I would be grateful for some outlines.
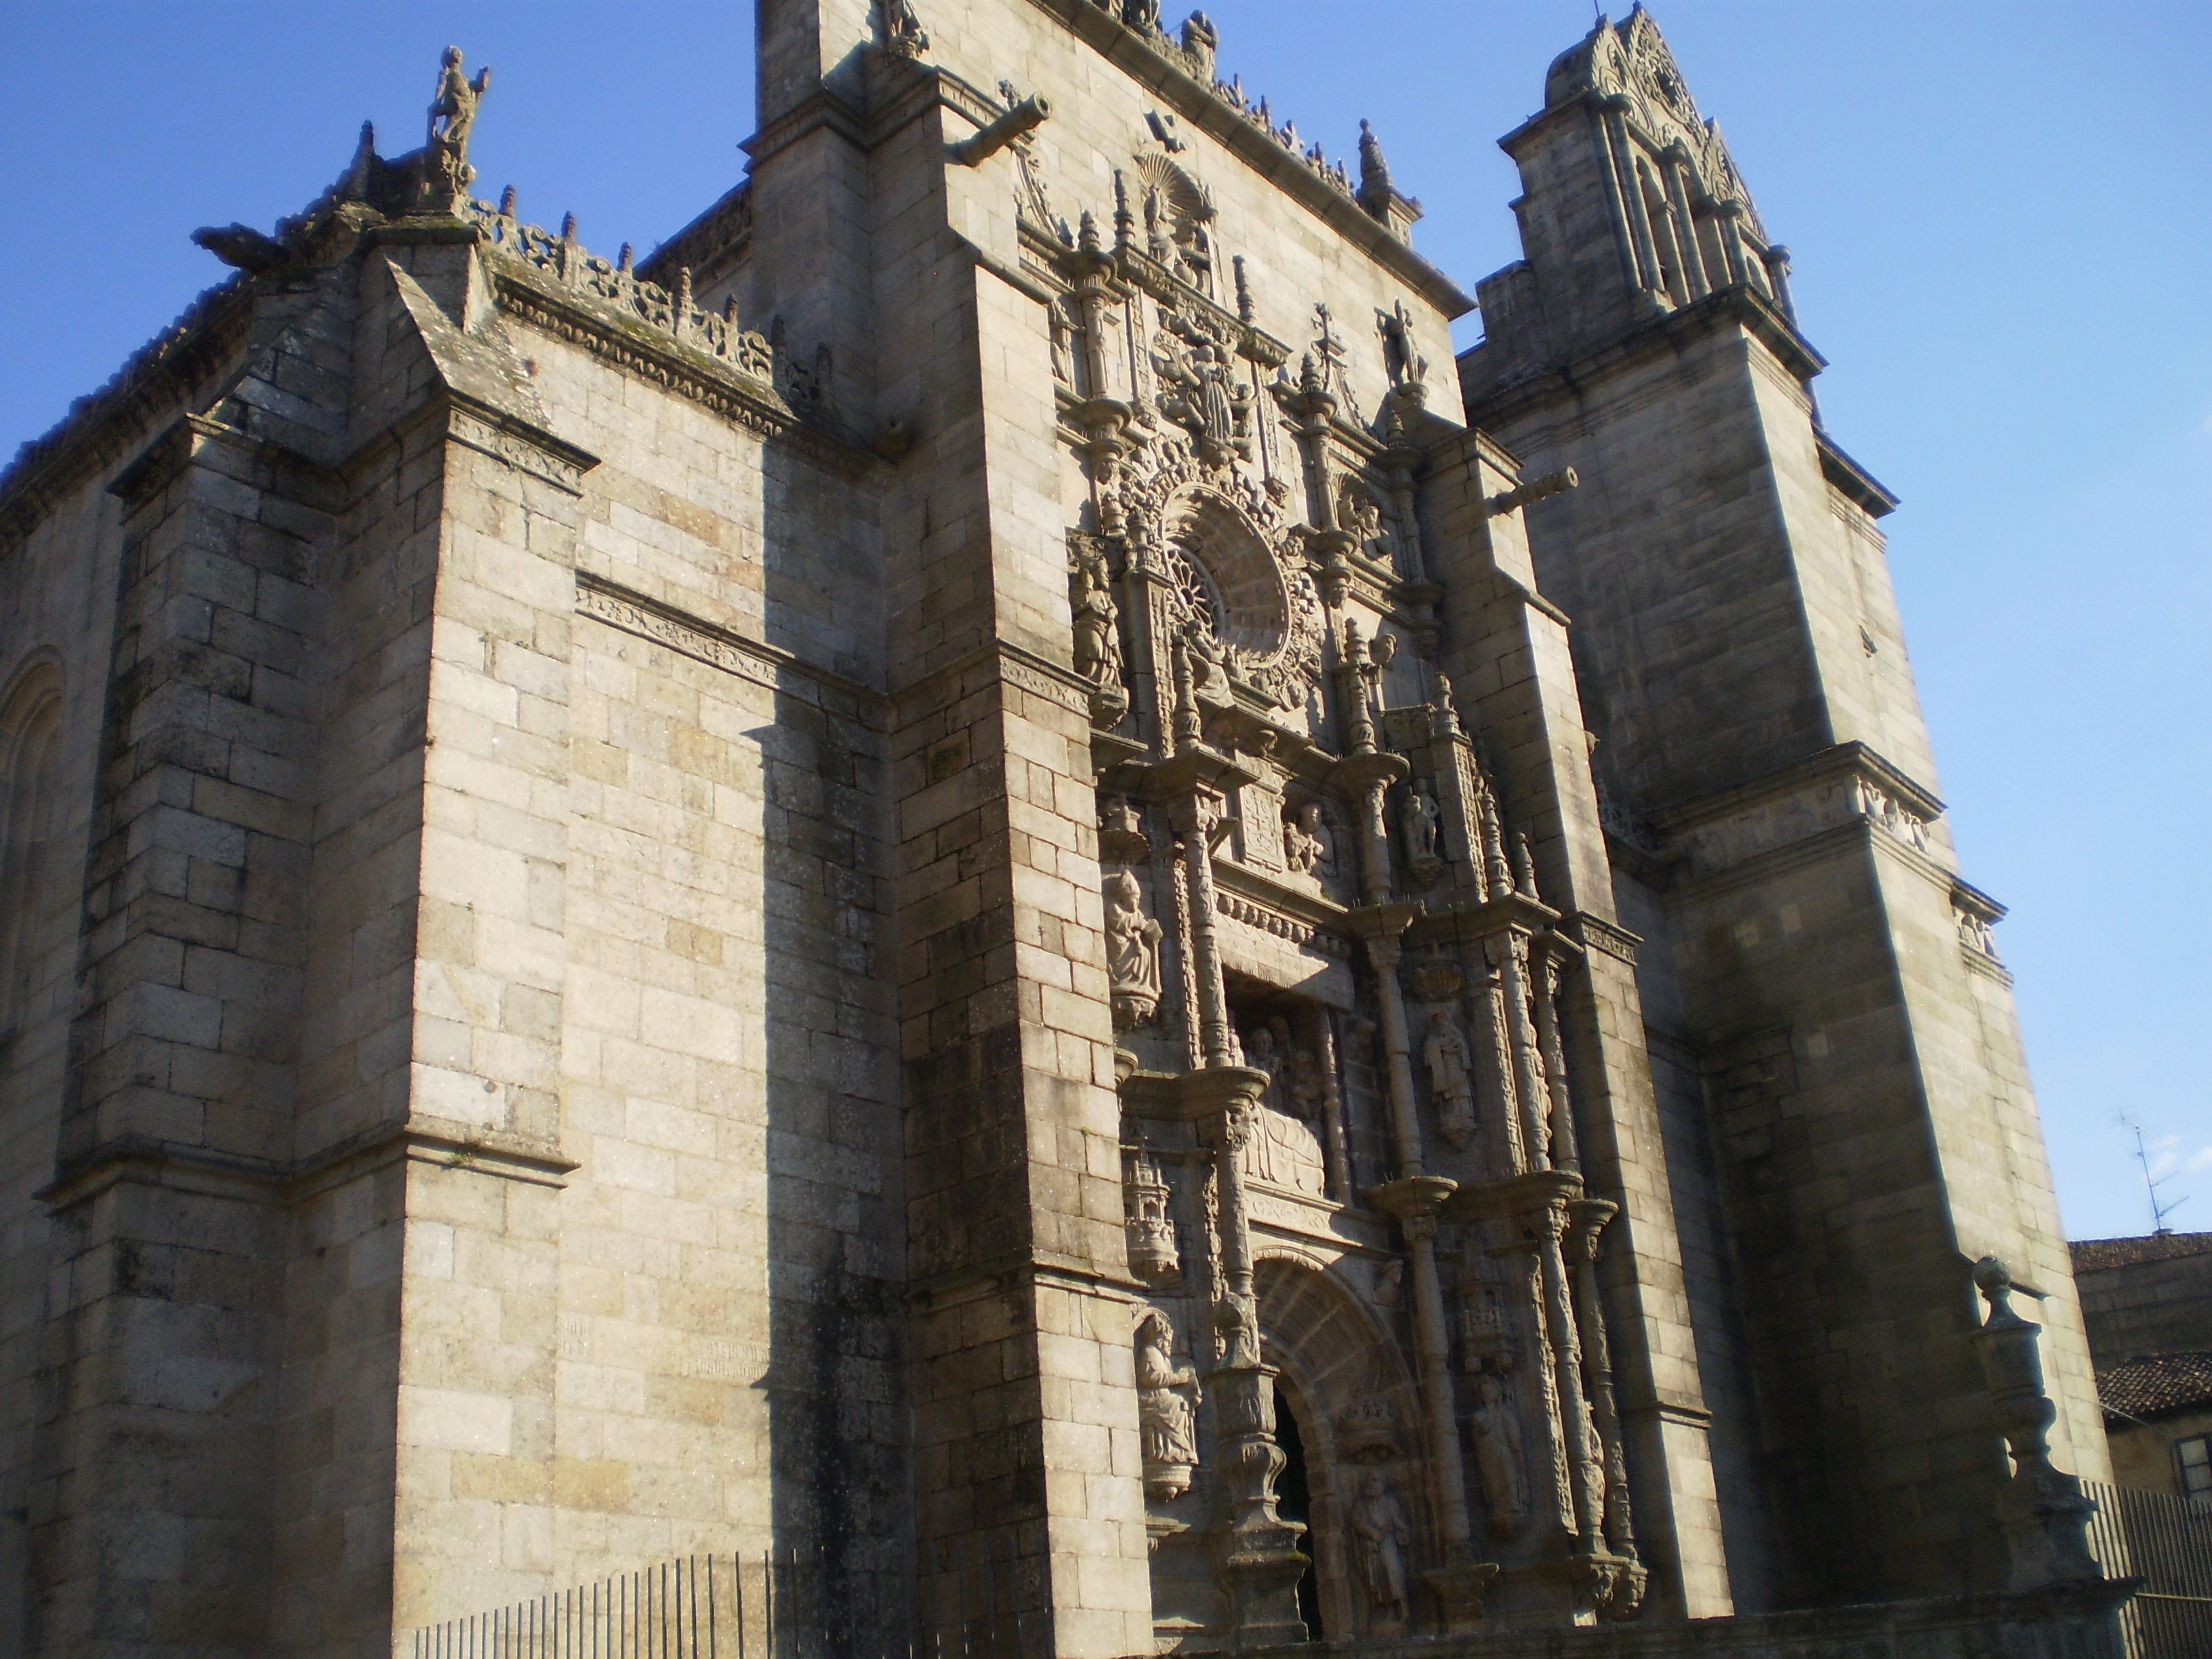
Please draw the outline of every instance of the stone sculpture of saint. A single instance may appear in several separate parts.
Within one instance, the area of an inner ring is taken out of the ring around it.
[[[1073,631],[1073,665],[1077,672],[1095,684],[1104,684],[1119,677],[1120,659],[1116,610],[1109,584],[1095,561],[1085,560],[1077,562],[1072,585],[1072,608]]]
[[[1528,1512],[1528,1498],[1521,1425],[1501,1376],[1486,1371],[1475,1379],[1477,1400],[1473,1419],[1474,1441],[1478,1475],[1483,1490],[1492,1529],[1503,1536],[1516,1536],[1525,1526]]]
[[[1416,781],[1408,790],[1402,814],[1402,825],[1408,862],[1414,866],[1432,866],[1441,860],[1437,847],[1442,811],[1425,786]]]
[[[1368,1470],[1349,1516],[1358,1579],[1370,1612],[1376,1620],[1402,1625],[1407,1617],[1407,1561],[1411,1542],[1411,1525],[1405,1508],[1378,1470]]]
[[[463,50],[451,45],[443,51],[438,88],[428,112],[427,147],[444,180],[455,192],[465,189],[474,175],[467,162],[467,153],[472,125],[482,98],[488,88],[490,73],[489,66],[482,68],[472,82],[463,75]]]
[[[1157,1011],[1161,993],[1159,945],[1163,927],[1143,911],[1141,888],[1133,875],[1124,870],[1105,879],[1107,949],[1110,992],[1117,1026],[1128,1030],[1149,1021]]]
[[[1422,1054],[1429,1075],[1440,1133],[1455,1147],[1462,1146],[1473,1137],[1476,1126],[1474,1090],[1468,1045],[1448,1009],[1432,1010]]]
[[[1172,1498],[1188,1488],[1191,1470],[1197,1462],[1194,1403],[1186,1391],[1196,1388],[1196,1371],[1175,1362],[1173,1330],[1164,1316],[1154,1309],[1145,1315],[1136,1331],[1135,1376],[1139,1407],[1141,1451],[1147,1486],[1155,1498]]]
[[[1301,1048],[1293,1052],[1284,1091],[1285,1104],[1291,1114],[1310,1125],[1316,1125],[1321,1121],[1325,1097],[1325,1084],[1319,1061],[1313,1050]]]

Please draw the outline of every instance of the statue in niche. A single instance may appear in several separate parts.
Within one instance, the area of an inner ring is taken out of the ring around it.
[[[1291,1115],[1308,1125],[1317,1125],[1322,1120],[1326,1097],[1326,1085],[1319,1060],[1313,1050],[1301,1047],[1291,1054],[1288,1077],[1283,1087],[1287,1108]]]
[[[465,191],[475,175],[466,159],[474,120],[491,76],[489,66],[482,67],[472,82],[463,73],[464,55],[460,47],[449,45],[442,53],[438,87],[428,112],[426,149],[434,181],[456,194]]]
[[[1141,887],[1132,873],[1123,870],[1108,878],[1103,884],[1107,902],[1106,928],[1111,1003],[1117,1030],[1132,1030],[1148,1023],[1156,1014],[1161,994],[1159,944],[1164,933],[1161,925],[1143,912]]]
[[[1382,533],[1380,508],[1370,491],[1355,477],[1346,477],[1340,487],[1339,502],[1340,527],[1351,535],[1362,555],[1382,562],[1387,562],[1387,550],[1378,546]]]
[[[1318,803],[1309,803],[1285,821],[1283,837],[1286,861],[1293,871],[1318,878],[1331,861],[1332,848],[1323,810]]]
[[[1474,1135],[1476,1122],[1472,1071],[1468,1045],[1449,1009],[1432,1010],[1423,1051],[1441,1134],[1455,1149],[1463,1148]]]
[[[1521,1425],[1504,1377],[1496,1372],[1484,1372],[1475,1378],[1476,1403],[1473,1417],[1474,1442],[1479,1480],[1484,1492],[1491,1530],[1502,1537],[1516,1537],[1527,1525],[1529,1504]]]
[[[1170,1501],[1188,1490],[1197,1459],[1194,1403],[1187,1390],[1195,1392],[1198,1381],[1194,1370],[1175,1363],[1173,1328],[1159,1310],[1149,1310],[1139,1321],[1136,1332],[1135,1379],[1139,1395],[1141,1452],[1146,1492],[1157,1501]]]
[[[1277,1073],[1282,1060],[1277,1050],[1276,1035],[1269,1027],[1263,1025],[1252,1030],[1243,1038],[1244,1062],[1249,1067],[1267,1073],[1270,1080],[1261,1097],[1262,1107],[1273,1105],[1277,1091]]]
[[[1055,300],[1047,309],[1049,345],[1053,374],[1057,382],[1075,390],[1075,378],[1071,345],[1071,326],[1060,301]]]
[[[1439,848],[1442,813],[1439,806],[1425,781],[1418,779],[1409,785],[1401,817],[1408,866],[1417,881],[1432,882],[1443,867]]]
[[[1363,1479],[1358,1497],[1350,1507],[1349,1523],[1358,1578],[1370,1613],[1379,1622],[1402,1626],[1407,1618],[1407,1560],[1411,1543],[1411,1523],[1406,1510],[1379,1469],[1369,1469]]]
[[[1121,672],[1121,654],[1117,624],[1118,612],[1103,562],[1094,556],[1078,557],[1071,570],[1071,607],[1073,627],[1075,672],[1100,686],[1118,683]]]

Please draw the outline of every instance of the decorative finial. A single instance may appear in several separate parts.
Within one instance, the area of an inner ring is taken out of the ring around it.
[[[576,216],[572,210],[564,215],[561,233],[562,240],[565,242],[574,242],[578,236],[578,227]]]
[[[1516,834],[1513,842],[1516,889],[1521,896],[1533,900],[1539,898],[1533,855],[1528,837],[1525,830]]]
[[[356,150],[349,166],[344,191],[344,199],[355,201],[366,200],[368,193],[375,157],[374,125],[365,119],[362,125]]]
[[[1102,252],[1102,244],[1097,220],[1093,212],[1086,209],[1080,213],[1078,242],[1079,251],[1087,254],[1097,254]]]
[[[518,204],[518,194],[516,187],[511,183],[503,187],[499,206],[499,213],[502,218],[512,220],[517,216]]]
[[[1239,254],[1232,258],[1237,309],[1239,321],[1249,326],[1254,319],[1254,305],[1249,284],[1245,256]]]
[[[621,245],[617,259],[617,271],[626,275],[632,272],[634,260],[633,245],[626,241]]]
[[[1435,712],[1435,729],[1442,735],[1455,735],[1460,729],[1460,723],[1453,700],[1453,690],[1449,678],[1442,671],[1435,672],[1435,684],[1431,705]]]

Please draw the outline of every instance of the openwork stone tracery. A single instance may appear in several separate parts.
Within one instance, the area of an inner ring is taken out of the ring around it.
[[[1088,480],[1088,503],[1067,537],[1073,665],[1091,684],[1104,903],[1123,1112],[1129,1265],[1148,1291],[1133,1330],[1152,1528],[1155,1620],[1185,1648],[1255,1644],[1309,1635],[1297,1589],[1310,1562],[1327,1632],[1372,1637],[1483,1628],[1495,1609],[1565,1622],[1634,1615],[1644,1594],[1598,1283],[1601,1237],[1615,1207],[1584,1190],[1560,1005],[1577,993],[1581,950],[1538,892],[1530,852],[1436,661],[1443,625],[1414,512],[1424,390],[1403,310],[1380,310],[1372,347],[1388,386],[1368,415],[1351,387],[1358,349],[1324,306],[1296,351],[1254,325],[1249,269],[1232,260],[1234,310],[1216,297],[1223,270],[1211,199],[1164,146],[1119,181],[1109,240],[1092,212],[1071,240],[1029,222],[1027,247],[1061,288],[1048,313],[1064,438]],[[1328,1341],[1273,1311],[1262,1282],[1366,1311],[1329,1321]],[[1280,1512],[1278,1489],[1293,1429],[1313,1509],[1304,1522]]]

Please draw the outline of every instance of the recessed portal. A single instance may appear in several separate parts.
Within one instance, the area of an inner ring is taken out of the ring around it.
[[[1286,1461],[1277,1481],[1277,1510],[1283,1517],[1307,1527],[1304,1549],[1308,1561],[1297,1586],[1297,1607],[1311,1641],[1324,1640],[1315,1564],[1317,1550],[1311,1529],[1311,1498],[1306,1458],[1298,1421],[1284,1391],[1279,1386],[1275,1390],[1276,1438]]]

